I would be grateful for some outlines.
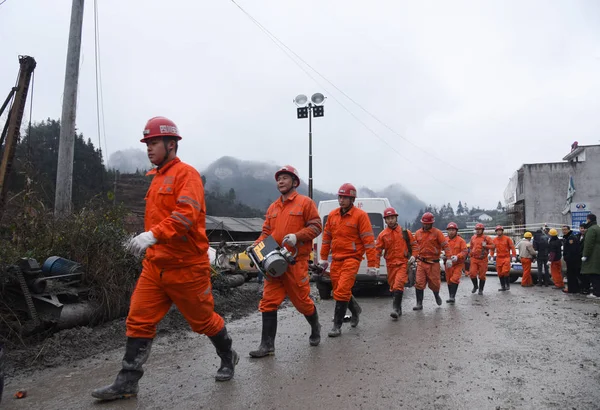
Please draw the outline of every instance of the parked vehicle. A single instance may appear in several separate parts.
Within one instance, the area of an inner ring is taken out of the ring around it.
[[[367,213],[369,217],[375,237],[376,238],[385,226],[383,215],[383,211],[391,205],[387,198],[356,198],[354,205]],[[356,279],[355,287],[360,286],[380,286],[388,290],[387,277],[387,272],[384,259],[382,257],[379,273],[377,276],[366,275],[367,263],[366,258],[361,263]],[[314,282],[316,283],[321,299],[330,299],[331,295],[332,287],[328,268],[323,275],[313,275]],[[324,227],[325,227],[329,213],[340,206],[337,200],[319,201],[318,210]],[[318,236],[315,242],[315,255],[319,256],[322,242],[322,235]],[[331,254],[328,259],[331,264]]]

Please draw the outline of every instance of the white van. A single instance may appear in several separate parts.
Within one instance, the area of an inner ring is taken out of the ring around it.
[[[381,231],[385,228],[385,223],[383,217],[383,213],[385,209],[391,206],[388,198],[355,198],[354,206],[361,209],[367,213],[371,222],[375,238],[376,239]],[[360,266],[356,279],[356,284],[379,285],[385,285],[387,288],[387,271],[385,265],[385,260],[381,258],[381,266],[378,276],[371,276],[366,274],[367,266],[367,261],[365,256]],[[314,277],[321,299],[330,299],[332,287],[330,279],[328,275]],[[318,211],[323,223],[323,230],[325,227],[329,213],[335,209],[339,208],[339,204],[337,200],[319,201]],[[322,234],[316,238],[315,245],[315,260],[319,259],[322,241]],[[328,259],[331,264],[331,254]]]

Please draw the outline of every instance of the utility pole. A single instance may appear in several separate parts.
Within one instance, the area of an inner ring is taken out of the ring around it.
[[[55,206],[54,212],[56,217],[62,217],[70,215],[72,211],[72,181],[76,118],[77,98],[81,43],[84,6],[84,0],[73,0],[67,53],[60,133],[58,160],[56,183]]]

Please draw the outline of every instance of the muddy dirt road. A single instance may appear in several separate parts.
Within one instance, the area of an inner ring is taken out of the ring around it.
[[[387,408],[446,409],[600,409],[600,302],[546,288],[522,288],[514,283],[509,292],[498,292],[498,279],[490,276],[483,296],[471,295],[470,282],[464,278],[455,305],[436,306],[431,293],[427,290],[423,312],[413,312],[414,290],[409,288],[403,304],[404,314],[396,323],[389,318],[390,298],[358,297],[364,311],[359,326],[354,330],[345,322],[342,337],[335,339],[327,338],[333,307],[332,300],[318,303],[324,333],[320,347],[310,347],[308,343],[308,325],[303,317],[290,307],[281,311],[276,346],[276,356],[252,360],[247,353],[258,345],[261,327],[259,313],[227,324],[241,358],[233,382],[216,384],[214,380],[218,359],[208,339],[190,333],[163,336],[156,340],[137,399],[97,404],[89,394],[93,388],[111,382],[119,369],[122,349],[115,350],[59,367],[16,377],[8,381],[2,409],[199,409],[208,409]],[[9,396],[19,389],[28,389],[28,397],[18,401]],[[443,287],[442,296],[446,300],[447,290]]]

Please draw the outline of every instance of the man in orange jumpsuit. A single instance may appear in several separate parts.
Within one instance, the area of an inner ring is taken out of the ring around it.
[[[362,310],[351,293],[363,256],[366,252],[368,264],[367,273],[376,277],[378,273],[378,262],[375,241],[371,223],[367,213],[353,205],[357,194],[356,188],[352,184],[344,183],[338,191],[338,200],[340,207],[330,212],[324,229],[319,264],[325,266],[331,250],[332,258],[330,274],[333,290],[333,297],[336,302],[334,316],[333,329],[328,333],[328,337],[336,337],[341,335],[341,327],[347,308],[352,312],[351,326],[356,327]]]
[[[493,251],[494,247],[492,238],[484,234],[485,226],[479,222],[475,227],[475,235],[472,236],[469,244],[470,252],[470,264],[469,275],[473,283],[472,293],[478,292],[479,295],[483,295],[486,279],[486,275],[488,268],[488,259],[489,253]]]
[[[449,294],[449,298],[446,302],[451,304],[455,304],[455,298],[465,264],[465,260],[468,254],[467,245],[464,239],[458,235],[458,227],[456,223],[451,222],[447,225],[448,239],[448,243],[450,251],[446,253],[446,279],[448,286]]]
[[[412,255],[412,245],[414,238],[410,231],[402,228],[397,222],[398,214],[394,208],[391,207],[384,210],[383,214],[387,226],[379,235],[376,241],[377,259],[379,263],[383,253],[386,263],[388,283],[393,296],[393,308],[390,316],[395,319],[402,315],[402,311],[401,307],[404,289],[405,285],[408,280],[408,266],[413,263],[415,259]],[[378,263],[377,268],[380,267]]]
[[[439,229],[433,227],[434,217],[430,212],[425,212],[421,219],[422,227],[414,234],[413,250],[416,256],[417,262],[416,284],[415,284],[417,304],[412,310],[423,310],[422,304],[424,295],[424,289],[427,284],[432,291],[437,304],[441,306],[442,300],[439,294],[441,283],[441,269],[439,264],[441,251],[450,252],[447,239]]]
[[[510,281],[511,257],[512,255],[512,263],[516,263],[516,250],[513,242],[511,238],[503,234],[504,230],[502,226],[498,225],[495,230],[497,236],[493,239],[494,246],[496,251],[496,268],[501,285],[500,291],[510,290]]]
[[[142,272],[131,298],[129,313],[126,322],[127,342],[121,370],[113,384],[93,391],[91,396],[104,400],[110,400],[135,396],[138,391],[138,383],[144,372],[142,367],[148,358],[157,325],[174,303],[195,332],[207,335],[215,347],[221,363],[216,375],[216,381],[230,380],[234,374],[234,368],[240,358],[232,348],[232,340],[229,336],[222,317],[215,313],[211,284],[211,273],[208,253],[209,245],[205,230],[205,218],[206,212],[203,187],[200,175],[194,168],[180,161],[176,155],[180,136],[176,125],[165,117],[154,117],[147,122],[141,142],[146,143],[149,160],[157,167],[147,174],[155,175],[146,196],[145,232],[131,239],[126,248],[135,255],[140,256],[146,251]]]
[[[310,296],[310,287],[308,271],[308,263],[312,246],[312,242],[322,231],[322,223],[315,204],[309,197],[298,194],[297,189],[300,183],[299,173],[294,167],[287,165],[278,170],[274,175],[281,197],[272,203],[267,211],[261,234],[255,243],[259,243],[270,235],[279,244],[283,244],[290,250],[297,249],[296,261],[295,265],[288,265],[287,271],[281,276],[275,278],[266,275],[262,298],[259,305],[259,309],[262,313],[262,330],[261,341],[258,349],[249,353],[251,357],[259,358],[274,354],[275,349],[274,345],[277,329],[277,312],[280,305],[287,296],[298,311],[304,315],[311,327],[311,333],[309,337],[309,345],[314,346],[319,345],[321,327],[315,305]]]

